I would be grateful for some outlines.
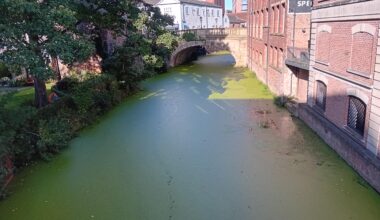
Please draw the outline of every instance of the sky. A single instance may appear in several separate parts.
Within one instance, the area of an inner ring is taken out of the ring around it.
[[[226,9],[231,10],[232,10],[232,0],[225,0],[225,5]]]

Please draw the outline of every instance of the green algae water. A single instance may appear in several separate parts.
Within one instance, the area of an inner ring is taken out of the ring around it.
[[[323,219],[334,220],[380,220],[380,196],[363,181],[358,175],[309,129],[304,124],[273,104],[272,94],[248,71],[230,66],[232,61],[229,55],[204,57],[194,64],[179,67],[143,83],[144,91],[128,100],[102,119],[100,123],[85,131],[71,143],[69,148],[51,162],[34,165],[20,173],[10,187],[11,196],[0,203],[0,220],[73,220],[92,219],[117,220],[121,219],[138,220],[244,220],[252,219],[263,220],[319,220]]]

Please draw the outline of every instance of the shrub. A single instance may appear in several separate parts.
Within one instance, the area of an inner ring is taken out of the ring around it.
[[[2,63],[0,63],[0,78],[6,77],[10,77],[11,74],[10,73],[7,67]]]
[[[2,193],[1,189],[4,182],[5,178],[10,172],[5,166],[3,162],[3,158],[12,158],[15,166],[20,167],[24,166],[34,159],[41,159],[48,160],[66,146],[79,130],[92,123],[102,114],[120,102],[128,93],[124,88],[126,86],[120,86],[118,81],[111,75],[104,74],[88,76],[82,79],[74,78],[66,78],[56,84],[52,89],[59,94],[60,99],[52,104],[41,109],[37,109],[31,106],[25,106],[10,109],[5,107],[12,94],[0,96],[0,198]]]
[[[197,36],[195,34],[191,32],[186,32],[182,34],[182,39],[184,39],[186,41],[195,41],[197,40]]]

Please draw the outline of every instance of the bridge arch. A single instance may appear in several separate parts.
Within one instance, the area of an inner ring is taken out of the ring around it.
[[[204,41],[191,41],[189,42],[184,42],[180,43],[180,44],[172,54],[170,60],[170,67],[174,67],[178,65],[182,64],[188,61],[194,60],[197,56],[206,54],[206,50],[204,46],[205,45]]]
[[[194,59],[198,55],[202,55],[203,52],[211,53],[224,50],[230,51],[236,62],[236,66],[247,66],[247,32],[246,28],[229,28],[227,29],[221,28],[219,29],[208,29],[188,30],[179,32],[180,35],[186,32],[190,32],[195,34],[197,41],[182,42],[176,49],[172,54],[170,61],[170,66],[173,67],[181,64],[185,62]]]

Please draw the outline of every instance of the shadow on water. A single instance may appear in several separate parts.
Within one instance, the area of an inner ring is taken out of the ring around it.
[[[37,165],[19,176],[13,186],[14,194],[0,205],[1,219],[59,219],[149,219],[160,220],[175,219],[188,220],[273,219],[309,220],[330,219],[380,219],[380,196],[375,192],[317,136],[299,120],[291,117],[289,113],[273,104],[273,97],[267,88],[257,81],[254,75],[241,68],[233,68],[227,61],[230,56],[206,56],[193,64],[177,67],[167,73],[146,81],[142,85],[145,91],[131,98],[110,114],[98,125],[88,130],[72,142],[70,148],[50,163]]]

